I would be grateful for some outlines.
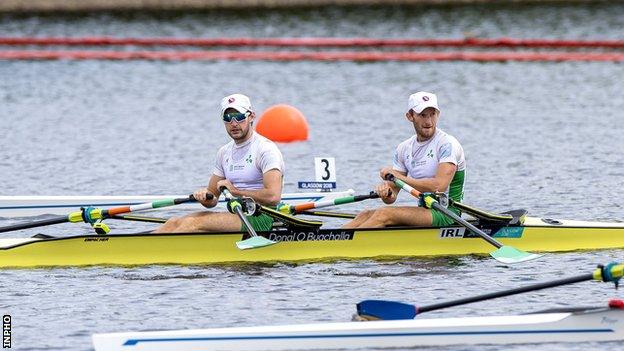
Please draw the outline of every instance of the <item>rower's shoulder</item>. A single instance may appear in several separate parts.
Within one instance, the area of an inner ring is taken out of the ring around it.
[[[401,150],[407,147],[407,148],[411,148],[411,147],[415,141],[417,136],[415,135],[414,135],[407,139],[406,139],[398,144],[397,149],[397,150]]]
[[[450,134],[449,134],[443,130],[438,128],[438,137],[440,142],[450,142],[455,143],[461,146],[461,144],[457,138]]]
[[[234,144],[234,142],[233,140],[223,145],[218,149],[217,154],[220,155],[224,154],[227,150],[231,150]]]
[[[256,132],[255,134],[255,138],[254,142],[261,146],[262,148],[266,148],[277,149],[279,152],[279,149],[276,143],[269,139],[263,136]]]

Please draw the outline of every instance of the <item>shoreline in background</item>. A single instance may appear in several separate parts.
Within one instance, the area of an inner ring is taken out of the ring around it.
[[[165,11],[230,9],[245,8],[292,8],[330,6],[358,6],[421,5],[425,6],[487,4],[497,5],[512,4],[559,4],[609,2],[621,2],[621,0],[610,1],[604,0],[462,0],[1,0],[0,5],[0,13],[24,13],[41,12],[45,13],[64,12],[122,11],[136,11],[161,10]]]

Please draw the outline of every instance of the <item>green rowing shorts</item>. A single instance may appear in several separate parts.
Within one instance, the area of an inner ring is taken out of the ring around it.
[[[432,226],[435,227],[442,227],[449,226],[455,223],[454,220],[453,220],[444,214],[434,209],[431,209],[432,219]],[[454,207],[450,206],[447,208],[459,216],[461,216],[461,214],[460,210]]]
[[[268,231],[272,230],[274,218],[265,214],[261,214],[258,216],[245,216],[255,231]],[[247,230],[244,222],[241,227],[241,231],[246,232]]]

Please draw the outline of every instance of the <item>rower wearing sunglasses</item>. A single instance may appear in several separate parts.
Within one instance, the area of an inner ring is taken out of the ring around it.
[[[280,202],[281,198],[284,164],[282,155],[275,143],[255,132],[253,126],[255,115],[248,97],[241,94],[233,94],[221,99],[221,116],[226,131],[232,140],[218,150],[215,165],[207,188],[198,189],[193,195],[204,207],[211,208],[216,206],[223,187],[227,188],[234,197],[251,197],[259,204],[267,206],[275,206]],[[220,212],[202,211],[185,216],[172,218],[154,232],[159,233],[210,231],[245,231],[246,229],[238,216],[228,212]],[[255,231],[266,231],[271,229],[273,224],[273,218],[265,214],[246,217]],[[215,195],[211,200],[205,200],[208,194]]]

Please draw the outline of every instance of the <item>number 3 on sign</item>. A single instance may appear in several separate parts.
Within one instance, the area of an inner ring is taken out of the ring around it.
[[[316,181],[327,182],[335,182],[336,180],[335,162],[335,158],[331,157],[315,157],[315,167]]]

